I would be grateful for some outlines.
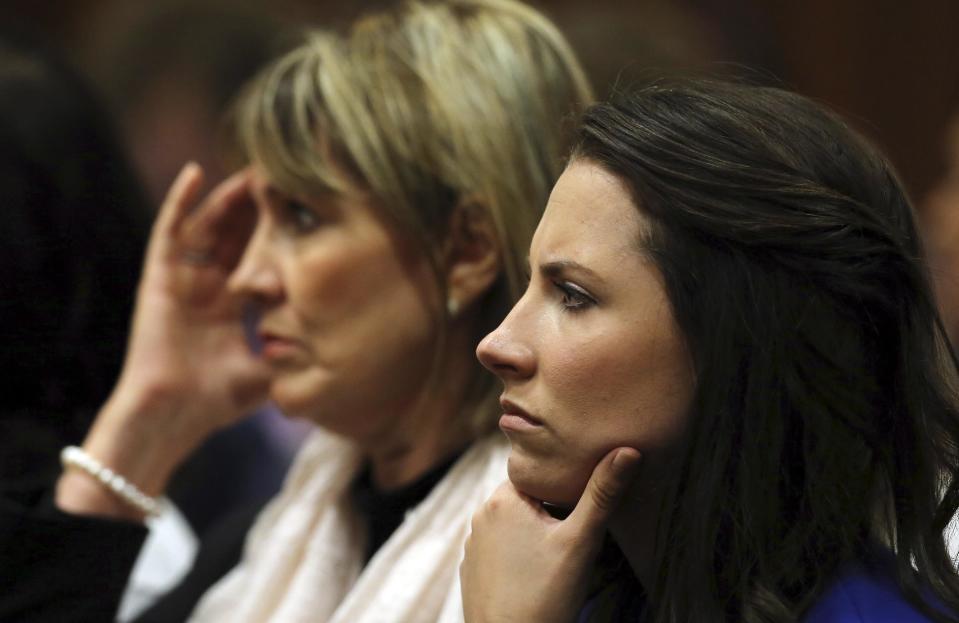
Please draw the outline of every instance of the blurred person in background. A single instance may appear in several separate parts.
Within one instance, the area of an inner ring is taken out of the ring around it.
[[[944,168],[942,175],[925,195],[919,215],[921,227],[937,302],[944,327],[955,350],[959,339],[959,114],[946,127],[943,146]],[[947,540],[952,558],[959,561],[959,527],[954,519],[947,531]]]
[[[924,238],[929,250],[931,270],[944,325],[954,346],[959,338],[959,115],[946,128],[943,146],[945,165],[943,174],[926,195],[921,212]]]
[[[81,441],[111,390],[122,365],[129,323],[149,228],[147,200],[107,113],[83,80],[54,53],[29,35],[0,32],[0,195],[4,203],[0,215],[0,319],[3,404],[0,414],[0,485],[4,498],[37,505],[36,493],[59,472],[58,449]],[[152,532],[127,588],[126,611],[142,607],[158,592],[169,589],[188,568],[196,545],[192,531],[172,506]]]
[[[113,597],[144,534],[139,522],[154,511],[153,498],[164,490],[172,472],[211,432],[235,420],[268,396],[285,412],[319,425],[299,453],[280,495],[260,514],[244,542],[245,526],[212,534],[184,583],[138,619],[144,621],[460,621],[462,617],[457,570],[472,511],[505,476],[505,441],[495,427],[497,387],[471,355],[479,338],[495,326],[523,288],[525,250],[567,148],[563,129],[591,99],[590,88],[568,44],[550,22],[531,8],[510,0],[454,0],[407,4],[360,19],[345,36],[316,32],[259,76],[240,99],[234,116],[249,164],[197,203],[202,174],[194,164],[185,168],[171,189],[154,225],[123,373],[78,455],[73,450],[56,488],[56,509],[39,519],[28,508],[6,519],[17,527],[3,534],[7,565],[21,570],[16,587],[20,609],[0,613],[38,620],[80,619]],[[245,310],[257,316],[256,355],[249,350],[241,321]],[[30,553],[46,546],[58,553],[37,559]],[[107,477],[94,460],[124,478]]]
[[[0,248],[4,278],[0,282],[0,329],[6,333],[0,355],[3,359],[3,423],[19,420],[14,428],[22,435],[26,426],[35,426],[37,435],[1,436],[6,445],[0,456],[0,472],[5,483],[26,476],[42,481],[59,470],[55,447],[82,439],[99,407],[108,396],[121,367],[128,326],[149,225],[147,201],[108,117],[79,78],[48,50],[26,36],[5,31],[0,32],[0,188],[4,203],[0,215]]]

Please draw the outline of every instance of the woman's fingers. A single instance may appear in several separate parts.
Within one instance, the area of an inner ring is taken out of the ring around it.
[[[158,213],[154,227],[153,240],[154,244],[174,238],[189,213],[202,185],[203,179],[203,172],[201,167],[195,163],[189,162],[183,167],[171,186]]]
[[[563,520],[554,519],[538,502],[519,491],[508,481],[499,487],[474,516],[460,572],[465,620],[469,623],[487,623],[493,621],[522,621],[526,623],[554,623],[573,620],[583,603],[593,562],[604,532],[595,528],[605,522],[630,477],[627,473],[638,463],[638,452],[629,448],[622,459],[613,465],[615,454],[611,453],[594,472],[590,485],[597,490],[584,495],[573,516]]]
[[[191,237],[209,236],[228,224],[226,217],[238,204],[250,203],[249,172],[244,169],[235,173],[219,184],[214,189],[198,208],[189,216],[186,233]]]
[[[197,202],[203,182],[203,172],[200,166],[192,162],[185,165],[171,186],[158,214],[151,241],[150,256],[164,260],[173,260],[200,267],[216,264],[229,269],[237,262],[255,225],[256,215],[249,188],[249,171],[241,170],[220,183],[198,206]]]
[[[580,534],[593,534],[602,535],[611,516],[618,506],[623,495],[637,474],[641,461],[641,454],[636,450],[627,446],[611,450],[596,466],[578,503],[564,524],[574,529]]]
[[[217,186],[196,210],[187,217],[179,237],[179,244],[185,252],[193,254],[199,260],[214,261],[230,270],[238,261],[256,223],[256,212],[250,192],[248,170],[243,170],[234,174]]]
[[[486,513],[493,514],[503,513],[508,516],[522,518],[529,518],[550,523],[556,522],[542,507],[540,502],[520,492],[511,481],[506,480],[491,494],[483,508]]]

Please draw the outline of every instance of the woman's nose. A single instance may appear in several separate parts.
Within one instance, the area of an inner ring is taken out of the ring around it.
[[[528,332],[525,340],[517,339],[517,335],[524,335],[518,329],[516,318],[517,307],[514,308],[500,326],[484,338],[477,347],[476,354],[483,366],[504,380],[522,380],[532,377],[535,373],[536,365],[535,354],[528,341]]]
[[[250,239],[236,268],[229,278],[228,287],[233,293],[266,305],[280,300],[283,295],[282,279],[270,246],[269,233],[263,223],[259,221]]]

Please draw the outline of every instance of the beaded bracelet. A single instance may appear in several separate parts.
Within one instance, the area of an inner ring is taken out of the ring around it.
[[[67,446],[61,452],[60,459],[64,468],[75,467],[85,472],[97,480],[122,500],[143,513],[148,519],[153,519],[160,515],[163,509],[165,497],[152,497],[145,494],[137,487],[115,472],[102,464],[79,447],[75,446]]]

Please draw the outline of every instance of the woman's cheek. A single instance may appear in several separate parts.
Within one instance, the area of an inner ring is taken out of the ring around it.
[[[513,453],[510,457],[508,464],[509,479],[519,491],[535,499],[552,504],[572,508],[576,503],[584,490],[591,471],[586,470],[583,478],[583,469],[569,461],[553,461],[546,463],[531,460],[527,457]]]
[[[572,507],[578,501],[595,466],[609,449],[599,444],[597,440],[581,434],[555,436],[549,448],[525,446],[515,442],[508,463],[508,476],[518,490],[536,499],[558,505]]]

